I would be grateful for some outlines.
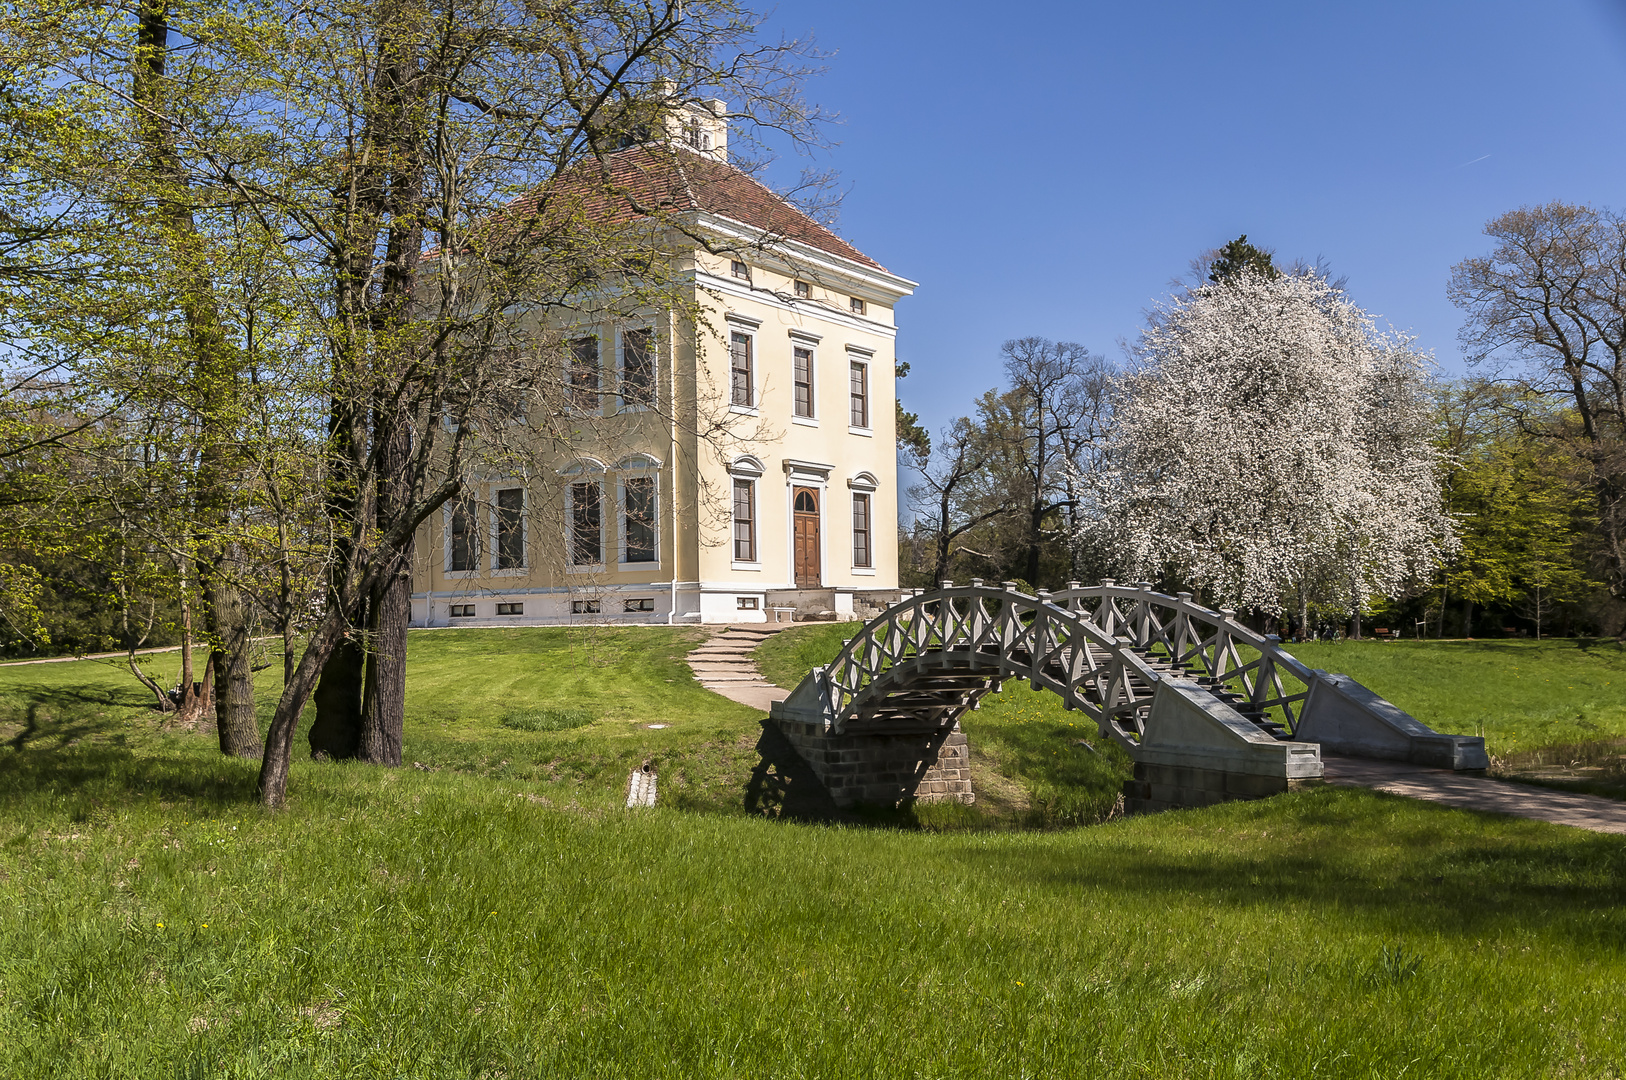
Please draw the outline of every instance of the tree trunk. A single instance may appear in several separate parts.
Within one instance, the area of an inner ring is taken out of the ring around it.
[[[293,679],[285,686],[269,729],[258,784],[259,796],[263,806],[277,810],[286,804],[287,780],[291,762],[293,740],[301,714],[330,656],[344,633],[346,622],[342,614],[330,610],[312,634],[305,653],[295,670]]]
[[[404,721],[407,645],[411,608],[411,573],[415,542],[410,536],[400,549],[380,553],[389,560],[370,608],[367,663],[358,755],[365,763],[400,766]],[[375,428],[384,440],[379,475],[377,504],[379,520],[391,522],[407,514],[411,491],[405,476],[410,466],[411,444],[410,419],[383,403],[375,411]]]
[[[258,758],[263,750],[255,709],[253,685],[252,655],[245,639],[230,651],[215,648],[209,662],[214,670],[214,692],[218,735],[221,753],[228,756]]]
[[[175,723],[194,729],[205,721],[214,708],[214,678],[215,666],[212,652],[206,665],[203,679],[194,681],[184,677],[180,689],[181,699],[177,705]],[[190,644],[183,645],[183,653],[190,654]]]
[[[410,591],[410,553],[400,561],[400,569],[385,579],[377,602],[372,605],[374,619],[366,663],[365,689],[357,756],[366,763],[393,766],[400,766],[403,739],[408,628],[411,610]]]
[[[1353,611],[1352,628],[1352,640],[1361,640],[1362,618],[1362,613],[1358,607]]]
[[[1037,505],[1030,511],[1030,524],[1027,560],[1027,582],[1030,588],[1039,589],[1039,574],[1042,522],[1044,511],[1042,507]]]
[[[366,663],[365,651],[353,633],[334,645],[319,672],[319,682],[314,691],[315,716],[308,737],[313,758],[347,759],[356,757],[360,746],[362,723],[363,682]]]
[[[204,575],[206,611],[215,645],[210,660],[214,671],[213,688],[219,744],[222,755],[238,757],[260,757],[262,747],[254,702],[252,660],[252,620],[243,593],[227,574],[227,556],[223,555]]]

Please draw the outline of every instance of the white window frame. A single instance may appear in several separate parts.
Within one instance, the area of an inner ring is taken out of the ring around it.
[[[848,429],[849,433],[872,438],[875,413],[875,397],[872,377],[873,361],[873,354],[864,353],[849,349],[847,353],[848,365],[848,376],[846,389]],[[852,424],[852,415],[851,372],[854,367],[861,367],[863,371],[865,414],[866,425]]]
[[[634,322],[617,327],[615,335],[616,359],[616,390],[619,410],[625,412],[643,412],[657,408],[660,400],[659,376],[660,372],[659,343],[655,326],[651,323]],[[647,331],[649,335],[651,374],[650,399],[647,404],[628,400],[622,392],[625,384],[625,356],[624,335],[627,330]]]
[[[851,567],[851,573],[856,576],[877,576],[876,564],[877,558],[876,496],[879,484],[875,476],[865,470],[848,479],[847,486],[852,497],[863,496],[868,497],[869,539],[869,549],[870,565],[866,567],[857,566],[855,562]],[[849,518],[849,561],[852,561],[851,523]]]
[[[530,572],[529,549],[529,518],[530,502],[528,488],[522,481],[498,482],[490,484],[490,534],[493,538],[489,556],[489,571],[491,575],[501,577],[524,576]],[[503,569],[499,568],[500,554],[500,511],[498,500],[501,491],[516,490],[521,491],[520,527],[521,563],[519,567]]]
[[[732,569],[758,571],[762,570],[762,544],[761,525],[762,519],[761,480],[766,470],[761,461],[748,455],[742,455],[729,466],[729,523],[728,540]],[[747,482],[751,485],[753,516],[751,522],[752,532],[753,560],[741,560],[735,557],[736,553],[734,530],[734,487],[737,482]]]
[[[604,387],[604,335],[598,328],[590,328],[567,338],[562,375],[566,408],[569,415],[580,416],[599,416],[603,414],[605,398]],[[597,381],[594,391],[596,408],[588,409],[579,407],[575,400],[575,385],[572,380],[575,358],[574,343],[587,337],[596,340],[597,372]]]
[[[792,330],[789,335],[791,350],[790,380],[791,386],[791,420],[794,424],[811,427],[818,427],[820,413],[818,401],[819,383],[819,365],[818,348],[821,336]],[[796,415],[796,402],[795,353],[797,349],[805,349],[811,354],[809,371],[811,416]]]
[[[725,348],[727,398],[730,412],[754,416],[760,415],[761,401],[762,366],[759,345],[760,320],[730,313],[725,318],[726,350]],[[734,333],[742,335],[750,339],[750,404],[736,404],[733,399],[733,371],[732,354]]]
[[[604,555],[605,542],[603,512],[605,506],[604,487],[605,476],[601,473],[585,471],[568,477],[565,495],[565,519],[564,523],[565,563],[565,573],[601,573],[605,570]],[[599,489],[600,520],[599,525],[599,562],[590,564],[575,562],[574,512],[575,508],[575,487],[579,484],[596,484]]]
[[[479,576],[479,538],[478,525],[479,521],[478,502],[472,493],[448,500],[442,507],[443,556],[442,567],[443,577],[460,580],[472,579]],[[471,552],[470,568],[466,570],[452,570],[453,518],[457,502],[468,502],[469,521],[475,530],[474,548]]]
[[[658,463],[622,466],[617,481],[618,569],[622,571],[636,571],[644,569],[660,570],[663,560],[663,548],[660,525],[662,520],[661,507],[662,488]],[[626,480],[635,479],[649,479],[653,485],[654,539],[654,559],[635,562],[629,560],[626,493]]]

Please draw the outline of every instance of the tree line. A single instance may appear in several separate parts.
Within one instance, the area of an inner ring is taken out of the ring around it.
[[[1461,336],[1470,374],[1443,380],[1413,339],[1378,327],[1322,265],[1285,267],[1243,236],[1194,260],[1190,276],[1154,311],[1124,360],[1116,364],[1078,344],[1031,337],[1007,341],[999,354],[1004,381],[936,436],[900,423],[900,456],[918,478],[900,535],[900,566],[908,586],[978,578],[1049,590],[1105,578],[1148,581],[1167,591],[1187,591],[1285,634],[1362,633],[1363,622],[1412,637],[1625,633],[1626,438],[1622,350],[1626,343],[1626,222],[1612,211],[1556,204],[1504,214],[1485,227],[1494,249],[1453,268],[1448,293],[1466,316]]]

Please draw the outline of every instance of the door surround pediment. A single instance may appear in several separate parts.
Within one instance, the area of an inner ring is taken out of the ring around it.
[[[782,462],[785,472],[792,483],[801,482],[808,483],[827,484],[831,471],[836,467],[832,465],[798,459],[787,458]]]

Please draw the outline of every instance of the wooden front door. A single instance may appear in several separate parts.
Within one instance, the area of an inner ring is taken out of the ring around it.
[[[798,588],[817,588],[820,583],[820,554],[818,496],[816,489],[799,487],[794,489],[793,500],[794,534],[794,571],[795,583]]]

